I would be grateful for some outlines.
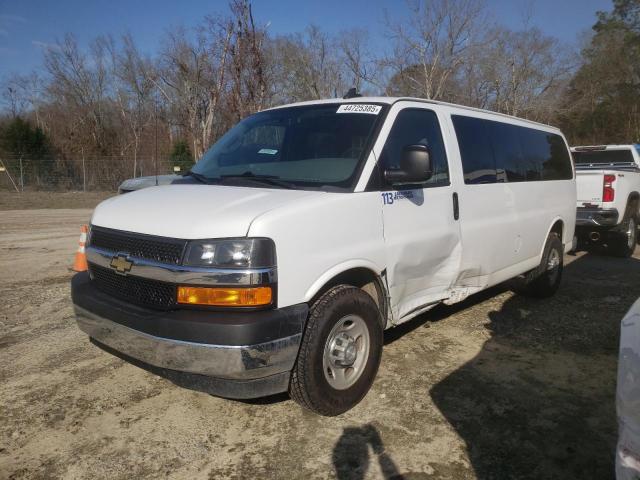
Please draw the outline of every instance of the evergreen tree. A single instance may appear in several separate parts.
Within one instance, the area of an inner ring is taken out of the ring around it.
[[[598,21],[593,27],[594,35],[590,43],[582,52],[584,62],[572,81],[566,103],[566,108],[569,113],[563,118],[563,128],[574,143],[625,143],[640,142],[640,0],[614,0],[614,7],[612,12],[598,12]]]
[[[173,146],[170,156],[170,162],[173,167],[177,166],[180,167],[180,171],[184,172],[190,169],[194,165],[194,161],[189,146],[187,142],[183,140],[178,140]]]
[[[0,150],[11,159],[13,164],[18,165],[22,162],[24,184],[36,183],[40,180],[49,180],[54,166],[49,140],[41,128],[33,126],[28,122],[19,117],[14,117],[0,131]]]

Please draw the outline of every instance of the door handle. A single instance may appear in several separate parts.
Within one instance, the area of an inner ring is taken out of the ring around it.
[[[453,192],[453,210],[454,220],[458,220],[459,218],[459,201],[457,192]]]

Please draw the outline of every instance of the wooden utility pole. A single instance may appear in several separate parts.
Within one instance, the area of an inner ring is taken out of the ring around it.
[[[86,169],[85,164],[84,147],[81,147],[82,166],[83,176],[83,192],[86,192]]]
[[[24,181],[23,166],[23,162],[22,153],[19,158],[20,178],[20,190],[23,191],[24,191]]]
[[[155,185],[158,186],[158,167],[157,163],[158,145],[158,132],[157,109],[157,99],[154,103],[154,159],[155,181]]]

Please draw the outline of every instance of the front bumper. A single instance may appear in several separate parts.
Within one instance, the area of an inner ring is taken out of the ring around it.
[[[609,226],[614,226],[618,223],[619,213],[616,209],[605,209],[591,208],[577,207],[576,226],[587,226],[596,227],[600,226],[604,227]]]
[[[151,368],[146,368],[162,375],[158,369],[167,370],[163,376],[173,379],[181,371],[201,384],[207,384],[208,388],[198,388],[218,395],[239,398],[257,397],[285,391],[297,355],[309,306],[302,304],[275,310],[236,312],[193,310],[157,311],[125,303],[101,292],[92,285],[87,273],[79,273],[72,279],[72,296],[78,327],[101,345],[120,353],[127,359],[132,358]]]

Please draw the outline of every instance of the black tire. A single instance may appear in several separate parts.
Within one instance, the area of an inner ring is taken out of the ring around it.
[[[381,358],[383,342],[383,330],[380,311],[370,295],[358,288],[347,285],[338,285],[325,293],[312,305],[296,363],[293,369],[289,389],[290,396],[303,407],[323,416],[335,416],[349,410],[361,401],[370,389],[377,372]],[[337,389],[330,385],[325,375],[323,360],[328,339],[335,326],[349,315],[357,315],[363,320],[369,335],[368,356],[355,383],[346,389]]]
[[[522,284],[517,288],[517,292],[526,296],[537,298],[547,298],[553,296],[559,288],[561,282],[563,269],[563,258],[564,252],[563,245],[559,237],[555,232],[549,234],[542,257],[541,263],[539,267],[526,274]],[[555,267],[550,268],[550,263],[552,258],[558,262]]]
[[[611,239],[609,247],[612,255],[617,257],[626,258],[633,256],[638,239],[637,224],[636,218],[633,216],[629,216],[621,225],[618,230],[610,232]]]

